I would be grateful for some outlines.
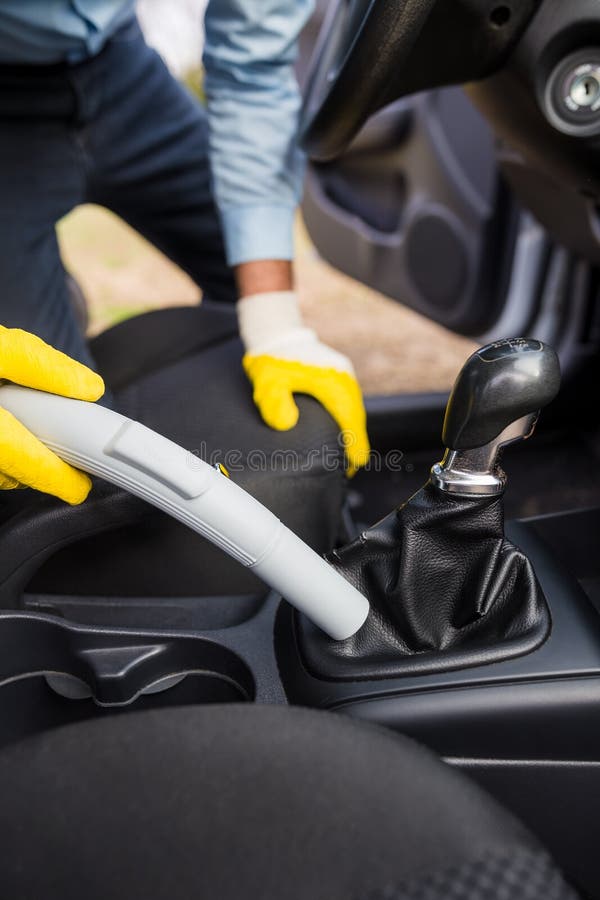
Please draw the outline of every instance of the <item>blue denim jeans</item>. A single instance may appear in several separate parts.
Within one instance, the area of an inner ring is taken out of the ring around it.
[[[93,363],[70,304],[66,280],[55,231],[56,222],[80,203],[93,202],[114,211],[188,273],[211,300],[235,301],[234,278],[226,263],[221,231],[210,185],[206,115],[202,107],[169,73],[159,56],[146,45],[136,19],[118,31],[98,56],[77,65],[37,66],[0,66],[0,324],[32,331],[56,347],[88,364]]]

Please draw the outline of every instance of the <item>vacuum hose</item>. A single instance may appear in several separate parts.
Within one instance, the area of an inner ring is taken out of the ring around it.
[[[355,634],[365,621],[369,610],[368,600],[260,503],[222,473],[183,448],[141,424],[104,407],[10,384],[0,386],[0,403],[56,454],[76,467],[120,486],[166,512],[206,538],[246,566],[335,640],[343,640]]]

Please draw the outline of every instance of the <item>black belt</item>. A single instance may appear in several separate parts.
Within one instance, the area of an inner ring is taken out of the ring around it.
[[[67,63],[60,63],[52,65],[0,65],[0,118],[70,118],[76,112],[76,96],[69,76],[72,66]]]

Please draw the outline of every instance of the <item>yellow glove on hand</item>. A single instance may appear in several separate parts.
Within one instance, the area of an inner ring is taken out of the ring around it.
[[[347,459],[347,474],[351,476],[368,461],[370,448],[366,427],[366,416],[362,395],[352,364],[349,359],[321,342],[313,331],[303,326],[296,295],[292,291],[252,295],[238,302],[238,318],[241,336],[246,352],[243,359],[244,368],[254,388],[254,400],[266,424],[277,430],[288,430],[296,426],[300,413],[293,397],[294,393],[308,394],[318,400],[334,419],[340,428]]]
[[[91,370],[51,347],[35,335],[16,329],[10,329],[0,326],[0,378],[28,387],[81,400],[96,401],[105,392],[102,378]],[[85,500],[91,488],[91,482],[87,475],[67,464],[52,452],[7,411],[0,408],[0,489],[10,489],[22,486],[28,486],[56,496],[71,504],[78,504]]]

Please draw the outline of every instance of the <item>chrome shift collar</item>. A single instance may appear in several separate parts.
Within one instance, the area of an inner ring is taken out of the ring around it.
[[[507,478],[499,463],[499,458],[502,448],[511,443],[531,437],[540,411],[519,418],[509,425],[492,441],[482,446],[466,450],[454,450],[447,447],[442,461],[432,466],[430,479],[432,484],[445,492],[463,496],[500,494],[504,490]]]

